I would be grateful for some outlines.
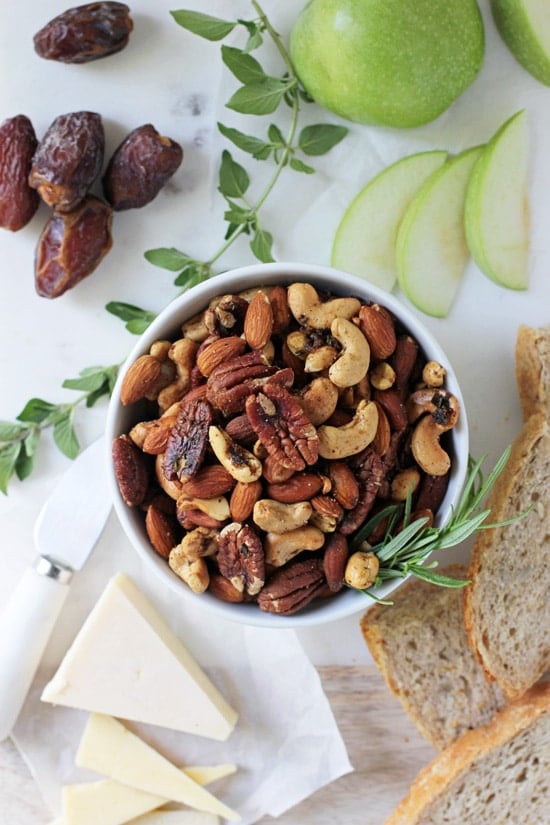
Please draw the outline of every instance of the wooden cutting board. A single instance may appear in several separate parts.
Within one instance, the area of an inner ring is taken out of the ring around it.
[[[276,820],[267,817],[262,820],[262,825],[275,822],[279,825],[380,825],[406,792],[411,781],[419,770],[432,758],[435,752],[421,737],[387,687],[373,664],[354,667],[319,667],[319,673],[347,748],[354,771],[327,786]],[[46,825],[51,819],[42,802],[38,790],[10,740],[0,745],[0,825]]]

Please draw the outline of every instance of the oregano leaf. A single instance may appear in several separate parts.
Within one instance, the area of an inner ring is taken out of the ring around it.
[[[316,156],[325,154],[343,139],[349,131],[346,127],[330,124],[313,124],[303,128],[299,134],[298,143],[300,150],[305,154],[309,156]]]
[[[298,158],[292,157],[289,162],[290,167],[294,170],[302,173],[311,174],[315,173],[315,168],[311,166],[306,164]]]
[[[248,174],[244,168],[233,159],[229,151],[224,150],[222,154],[222,158],[219,175],[219,191],[226,197],[232,198],[237,197],[242,197],[247,190],[250,182]]]
[[[243,86],[237,90],[226,104],[228,108],[243,114],[265,115],[270,114],[276,110],[281,102],[288,87],[285,82],[276,78],[268,78],[260,83],[251,83]]]
[[[1,444],[15,440],[25,431],[26,427],[22,424],[18,424],[14,422],[4,421],[0,421],[0,444]]]
[[[190,10],[179,10],[170,12],[176,23],[189,31],[210,41],[218,41],[224,39],[235,28],[236,23],[199,12]]]
[[[250,154],[258,160],[264,160],[268,158],[271,151],[271,145],[261,139],[254,136],[248,135],[235,128],[226,126],[218,121],[218,128],[222,135],[228,139],[236,146],[243,151]]]
[[[68,458],[73,459],[77,456],[80,450],[80,446],[73,426],[73,410],[71,407],[59,418],[54,426],[53,433],[53,437],[56,444],[60,451]]]
[[[16,471],[16,465],[22,445],[19,441],[0,448],[0,491],[6,496],[9,482]]]
[[[27,422],[36,423],[40,423],[44,421],[56,411],[56,405],[39,398],[31,398],[26,404],[21,413],[17,416],[17,420]]]
[[[250,247],[253,253],[258,260],[265,263],[273,262],[272,249],[273,239],[272,235],[268,231],[258,228],[257,227],[250,242]]]
[[[174,248],[165,248],[162,247],[154,249],[148,250],[143,254],[148,262],[158,267],[171,271],[179,271],[191,258],[187,255]]]
[[[252,56],[239,49],[225,45],[221,47],[222,59],[225,64],[233,74],[241,83],[246,84],[262,82],[268,78],[259,62]]]
[[[140,334],[147,329],[156,316],[156,314],[131,304],[117,301],[112,301],[105,306],[106,310],[126,323],[126,329],[135,334]]]

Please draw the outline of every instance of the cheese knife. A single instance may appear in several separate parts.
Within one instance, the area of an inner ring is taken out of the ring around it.
[[[17,719],[54,626],[67,597],[74,572],[82,568],[102,532],[111,508],[111,500],[106,476],[104,439],[100,438],[78,456],[60,480],[39,513],[34,530],[34,540],[38,555],[33,564],[27,568],[0,615],[0,742],[9,735]]]

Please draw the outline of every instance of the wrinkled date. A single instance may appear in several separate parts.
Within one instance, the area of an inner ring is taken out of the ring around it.
[[[101,170],[104,155],[105,139],[101,115],[87,111],[79,111],[58,116],[52,123],[38,146],[34,155],[29,177],[29,185],[37,190],[41,198],[47,205],[60,211],[67,212],[75,208],[84,197]]]
[[[108,205],[98,198],[88,195],[74,211],[66,213],[55,212],[47,223],[38,241],[35,262],[35,285],[37,293],[42,297],[53,298],[58,297],[93,272],[112,245],[111,229],[112,211]]]
[[[104,195],[116,211],[142,207],[151,202],[180,166],[183,158],[183,150],[179,144],[167,137],[163,136],[150,124],[145,124],[132,131],[116,149],[109,163],[103,178]]]
[[[18,115],[4,121],[0,126],[0,226],[13,231],[19,230],[31,220],[39,205],[39,195],[28,185],[28,178],[32,163],[32,159],[37,145],[37,139],[31,121],[24,115]]]
[[[377,584],[379,562],[375,552],[365,553],[383,539],[388,527],[388,506],[398,520],[409,506],[412,520],[421,512],[431,523],[446,492],[452,453],[448,432],[457,422],[458,400],[436,380],[446,371],[436,362],[427,362],[419,345],[391,312],[372,302],[320,293],[309,283],[292,283],[286,287],[266,287],[214,298],[202,312],[185,322],[177,342],[158,341],[126,371],[121,404],[152,403],[151,419],[138,421],[128,435],[120,435],[122,457],[114,467],[124,501],[140,499],[143,494],[141,478],[136,497],[132,493],[134,466],[124,467],[129,437],[150,467],[146,501],[164,499],[175,508],[176,524],[167,561],[172,571],[196,593],[208,592],[229,602],[254,602],[260,610],[288,616],[303,610],[316,599],[337,598],[346,586],[361,590]],[[145,527],[156,553],[166,559],[165,531]],[[360,577],[353,575],[360,555],[368,556],[368,567]],[[168,385],[153,393],[160,371],[165,373]],[[372,516],[370,533],[358,535]],[[169,391],[170,407],[161,402],[161,395]],[[152,381],[143,381],[145,364]]]
[[[133,25],[128,6],[117,2],[95,2],[69,9],[48,22],[33,38],[35,51],[40,57],[66,63],[84,63],[99,59],[120,51],[127,45]]]

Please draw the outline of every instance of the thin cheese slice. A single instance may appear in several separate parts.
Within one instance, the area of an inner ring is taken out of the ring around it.
[[[170,801],[167,797],[157,796],[111,779],[103,779],[98,781],[65,785],[62,790],[63,825],[95,825],[99,822],[103,825],[121,825],[131,819],[154,810]],[[235,772],[236,768],[232,763],[213,766],[191,766],[181,770],[201,786]]]
[[[226,740],[234,728],[237,714],[151,604],[128,577],[120,573],[113,577],[86,620],[51,681],[45,687],[41,697],[43,701],[131,720],[149,723],[222,741]]]
[[[239,820],[239,815],[198,784],[152,747],[117,720],[107,715],[92,713],[89,719],[80,742],[75,761],[78,766],[95,771],[107,777],[154,795],[178,802],[198,810],[212,813],[233,821]]]
[[[214,815],[202,812],[198,812],[178,810],[167,810],[147,814],[131,821],[128,825],[219,825],[219,818]]]

